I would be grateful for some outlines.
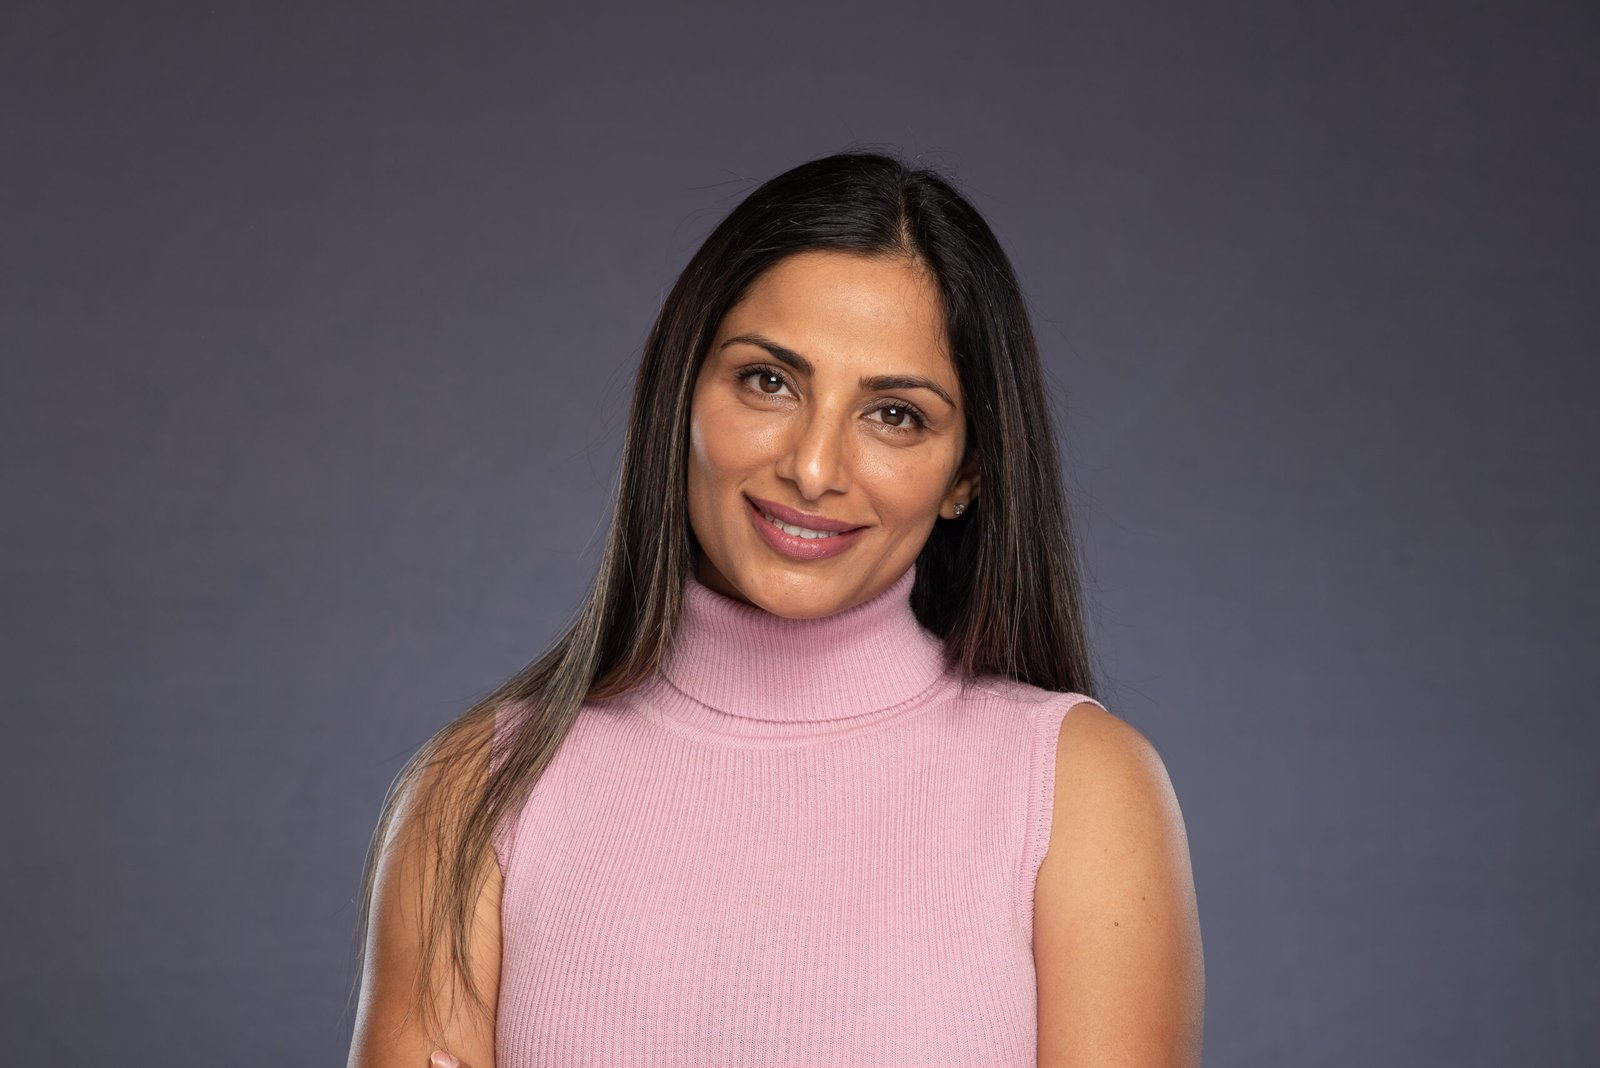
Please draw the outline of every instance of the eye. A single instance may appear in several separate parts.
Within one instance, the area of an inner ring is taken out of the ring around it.
[[[741,369],[735,375],[735,380],[742,384],[753,377],[758,377],[756,390],[767,396],[776,395],[777,391],[787,384],[787,377],[775,368],[763,365]]]
[[[920,411],[906,402],[892,400],[873,410],[876,413],[894,413],[894,418],[901,421],[897,422],[882,421],[885,429],[899,433],[909,433],[925,428],[928,422]]]

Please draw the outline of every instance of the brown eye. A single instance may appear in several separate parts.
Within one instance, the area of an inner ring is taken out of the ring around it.
[[[880,416],[879,422],[885,429],[898,434],[907,434],[915,432],[927,427],[927,420],[919,410],[908,404],[890,401],[874,409],[872,413]],[[889,413],[894,413],[892,419]]]
[[[741,368],[733,377],[741,390],[748,390],[751,379],[759,379],[758,389],[765,396],[774,396],[787,387],[787,380],[784,374],[772,367],[760,366]]]

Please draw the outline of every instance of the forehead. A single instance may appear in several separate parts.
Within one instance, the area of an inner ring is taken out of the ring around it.
[[[791,254],[763,272],[724,318],[718,330],[719,339],[750,330],[787,335],[774,339],[817,360],[841,358],[910,364],[925,372],[949,361],[943,304],[934,275],[924,266],[903,257],[874,257],[828,250]]]

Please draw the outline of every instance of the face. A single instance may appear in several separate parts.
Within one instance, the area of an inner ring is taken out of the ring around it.
[[[964,404],[944,329],[942,301],[934,278],[913,261],[830,251],[808,251],[787,256],[763,273],[720,323],[696,382],[691,409],[691,452],[687,479],[690,522],[700,549],[694,572],[699,581],[725,595],[791,618],[814,618],[844,610],[881,592],[913,565],[936,521],[956,520],[954,506],[972,502],[977,488],[976,455],[962,462],[966,446]],[[853,528],[830,538],[795,537],[772,525],[760,511],[786,510],[780,517],[812,534],[816,529]]]

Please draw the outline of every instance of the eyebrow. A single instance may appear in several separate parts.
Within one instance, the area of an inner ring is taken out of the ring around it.
[[[912,375],[896,374],[894,375],[866,376],[860,379],[860,387],[872,391],[889,391],[919,388],[933,392],[954,409],[958,406],[945,389],[929,378]],[[763,348],[775,359],[809,376],[814,374],[814,367],[806,357],[759,334],[747,333],[728,338],[719,346],[719,350],[735,344],[750,344]]]

